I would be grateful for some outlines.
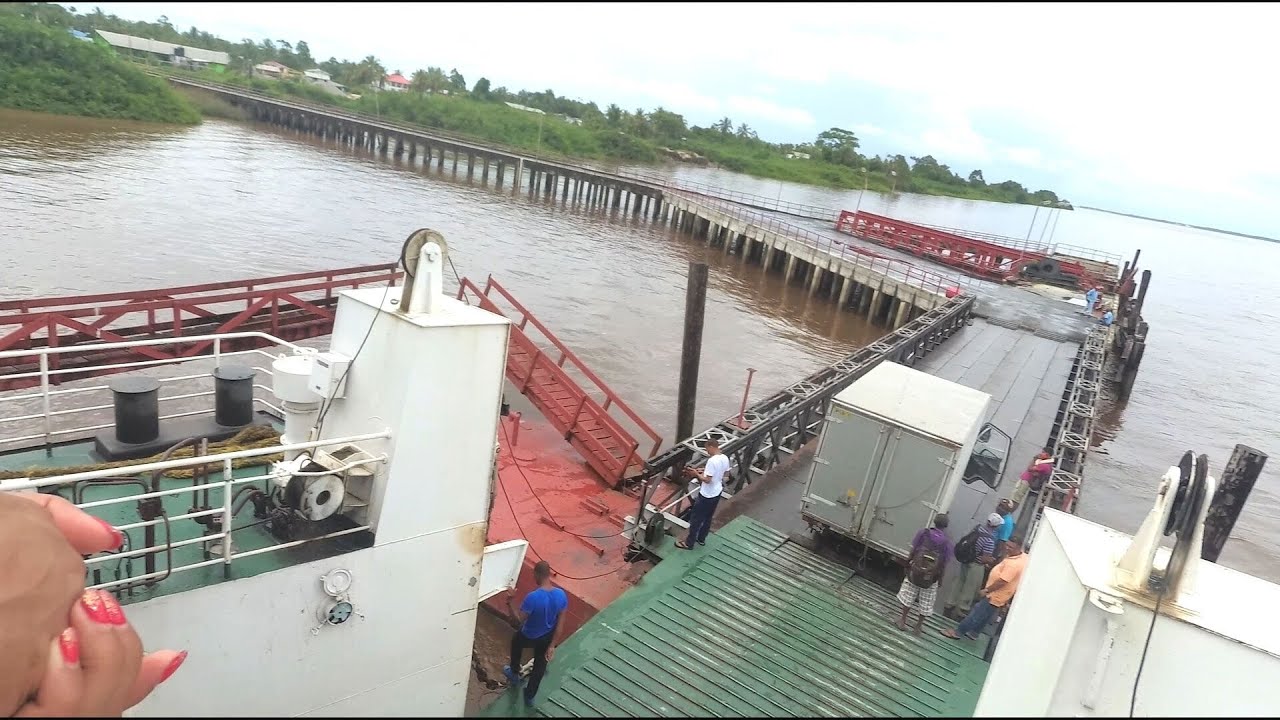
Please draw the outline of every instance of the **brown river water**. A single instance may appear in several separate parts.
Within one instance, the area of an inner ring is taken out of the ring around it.
[[[0,295],[7,298],[143,289],[394,261],[404,238],[415,228],[431,227],[444,233],[459,273],[480,281],[491,272],[665,437],[673,435],[687,261],[706,258],[711,268],[696,424],[700,429],[738,411],[748,367],[755,367],[752,400],[770,394],[880,335],[882,331],[802,290],[648,221],[589,214],[488,189],[277,130],[212,120],[193,128],[171,128],[0,111]],[[1278,244],[1087,210],[1063,211],[934,197],[837,191],[753,178],[721,170],[679,167],[658,171],[686,180],[822,207],[869,210],[905,220],[1073,244],[1132,256],[1141,247],[1141,265],[1155,274],[1144,312],[1152,328],[1141,372],[1128,403],[1109,408],[1096,436],[1080,511],[1088,518],[1132,533],[1150,507],[1158,476],[1187,449],[1207,453],[1217,474],[1238,441],[1270,452],[1280,431],[1280,385],[1267,368],[1280,353],[1280,286],[1248,271],[1280,265]],[[1280,582],[1280,489],[1278,459],[1264,472],[1222,558],[1230,566]]]

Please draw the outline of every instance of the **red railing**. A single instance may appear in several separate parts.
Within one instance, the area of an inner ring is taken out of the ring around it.
[[[142,291],[0,301],[0,351],[72,346],[87,343],[133,340],[145,337],[176,337],[258,330],[289,341],[331,333],[338,290],[375,284],[390,285],[400,276],[393,265],[370,265],[350,268]],[[210,351],[212,340],[176,350],[160,346],[147,346],[110,351],[87,358],[74,353],[49,355],[50,370],[142,360],[162,360],[203,355]],[[9,357],[0,362],[0,370],[20,375],[35,368],[36,358]],[[56,374],[53,383],[125,370],[96,367],[82,372]],[[0,379],[0,389],[28,388],[39,382],[34,377]],[[267,341],[253,338],[240,338],[230,344],[241,350],[262,346]]]
[[[507,378],[536,405],[541,413],[581,451],[588,462],[603,478],[616,484],[624,477],[629,467],[640,460],[639,443],[610,411],[616,409],[653,443],[647,455],[651,458],[661,448],[662,438],[631,408],[550,331],[490,275],[483,290],[464,277],[461,281],[457,298],[470,302],[472,296],[479,307],[512,320],[507,365]],[[599,398],[594,397],[567,370],[566,363],[583,377]],[[531,325],[550,347],[545,349],[532,339],[527,331]],[[495,294],[514,310],[514,318],[493,301]]]
[[[836,230],[891,248],[954,267],[973,276],[1000,281],[1010,281],[1017,278],[1024,267],[1052,257],[1064,273],[1075,277],[1081,287],[1101,284],[1111,286],[1115,279],[1102,283],[1081,262],[1054,255],[1053,248],[1016,239],[978,233],[962,234],[925,225],[903,221],[862,211],[842,211],[836,225]]]
[[[836,224],[836,229],[892,249],[901,251],[954,267],[980,277],[1003,281],[1015,276],[1029,262],[1038,261],[1047,255],[1041,250],[1024,247],[1010,247],[984,240],[960,235],[861,211],[857,212],[843,211]]]

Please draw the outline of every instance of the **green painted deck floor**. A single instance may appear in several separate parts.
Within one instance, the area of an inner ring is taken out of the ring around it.
[[[624,717],[971,716],[989,666],[979,657],[983,645],[946,640],[937,631],[951,622],[931,620],[920,638],[891,625],[900,608],[893,594],[787,540],[784,535],[747,517],[739,517],[709,538],[705,549],[664,552],[664,560],[633,588],[601,612],[560,646],[543,682],[533,714],[551,717]],[[508,690],[482,713],[494,717],[528,714],[518,693]]]
[[[127,604],[254,575],[359,549],[369,544],[362,532],[231,560],[231,566],[219,564],[187,570],[181,569],[210,559],[201,542],[172,548],[172,565],[180,570],[152,585],[121,593],[121,602]],[[35,467],[69,467],[100,462],[93,452],[93,441],[87,440],[56,446],[48,456],[43,447],[0,454],[0,470],[24,470]],[[252,515],[253,507],[249,504],[244,507],[232,524],[234,553],[245,553],[280,544]],[[132,578],[147,574],[144,557],[135,557],[95,564],[86,579],[89,585]],[[177,543],[201,537],[206,529],[191,519],[172,521],[169,526],[172,536],[167,538],[164,524],[156,526],[155,546],[165,546],[168,541]],[[117,526],[141,522],[136,501],[93,507],[88,512]],[[82,489],[82,502],[94,502],[131,496],[143,492],[137,486],[106,486],[89,484]],[[193,501],[191,492],[164,496],[162,503],[165,513],[171,517],[191,512]],[[135,528],[125,531],[127,542],[124,551],[146,548],[144,530]],[[193,483],[190,479],[162,477],[161,489],[189,488]],[[237,479],[261,475],[269,469],[261,466],[237,469],[233,474]],[[155,554],[155,572],[164,572],[169,566],[169,553],[162,550]],[[210,507],[223,507],[222,488],[210,488]],[[211,483],[221,479],[221,471],[213,469],[210,478]],[[61,489],[62,497],[73,499],[71,487]],[[264,489],[267,483],[260,481],[254,485]]]

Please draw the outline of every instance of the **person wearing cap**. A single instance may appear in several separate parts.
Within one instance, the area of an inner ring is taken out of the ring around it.
[[[1086,314],[1092,315],[1094,308],[1100,297],[1100,292],[1098,287],[1092,287],[1085,293]]]
[[[995,564],[996,531],[1003,525],[1005,519],[996,513],[992,513],[983,522],[976,525],[970,533],[973,537],[972,560],[963,563],[962,558],[967,550],[968,536],[958,542],[955,550],[960,567],[957,577],[944,601],[943,616],[955,617],[958,608],[960,618],[968,614],[981,586],[987,570]]]
[[[1040,452],[1021,475],[1020,480],[1015,487],[1010,499],[1016,506],[1020,506],[1031,490],[1038,491],[1052,474],[1054,461],[1051,454],[1047,452]]]

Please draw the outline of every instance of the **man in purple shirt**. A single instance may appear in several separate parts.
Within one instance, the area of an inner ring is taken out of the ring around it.
[[[920,530],[913,539],[910,554],[907,561],[906,575],[897,597],[903,606],[901,615],[896,624],[899,629],[905,630],[911,609],[915,609],[919,615],[914,630],[915,634],[921,635],[924,618],[932,614],[938,588],[943,578],[945,567],[952,554],[951,544],[945,533],[948,522],[947,514],[940,514],[934,517],[933,527]]]

